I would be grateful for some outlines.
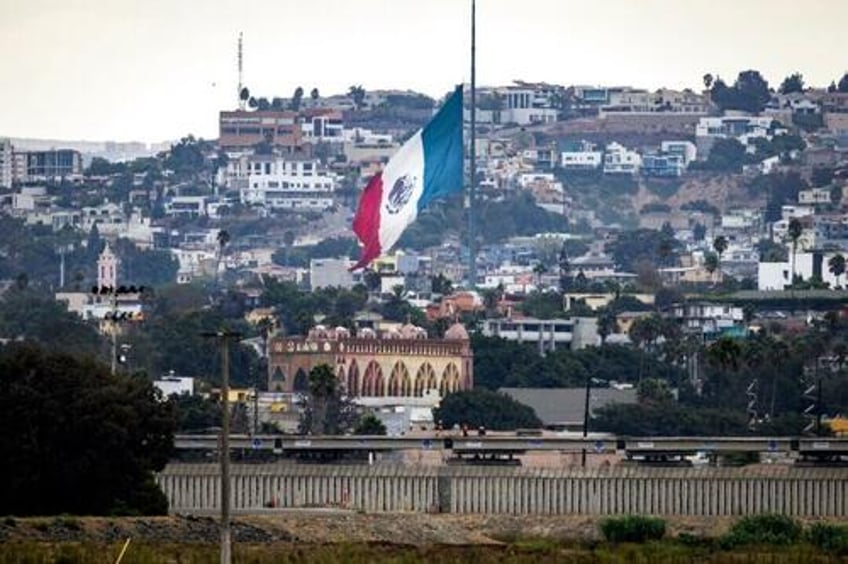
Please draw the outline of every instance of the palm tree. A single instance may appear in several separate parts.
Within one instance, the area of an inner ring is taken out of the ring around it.
[[[215,278],[215,285],[217,289],[218,283],[218,279],[220,267],[220,264],[222,260],[225,246],[230,242],[231,237],[227,230],[221,229],[218,233],[216,237],[218,245],[218,254],[216,263]]]
[[[292,97],[290,101],[290,109],[294,111],[299,111],[301,106],[304,94],[304,90],[302,87],[298,86],[295,90]]]
[[[797,245],[803,231],[803,228],[800,221],[796,218],[792,218],[789,222],[787,233],[792,242],[792,263],[791,268],[792,276],[791,283],[795,284],[796,268],[796,261]]]
[[[841,275],[845,273],[846,269],[846,260],[844,256],[840,254],[836,254],[829,259],[828,263],[829,271],[834,275],[836,283],[835,286],[839,286],[839,279]]]
[[[609,309],[605,309],[599,313],[597,322],[598,324],[598,334],[601,340],[601,347],[605,344],[608,336],[616,331],[617,327],[617,319],[615,313]]]
[[[536,275],[537,289],[541,290],[542,275],[548,271],[547,266],[540,262],[534,266],[533,271]]]
[[[720,276],[721,270],[721,264],[723,253],[727,250],[728,246],[728,241],[726,237],[722,235],[715,237],[713,243],[713,247],[717,255],[718,260],[716,268]]]
[[[704,266],[710,275],[713,280],[713,283],[715,283],[714,273],[719,267],[720,262],[717,255],[714,253],[707,253],[704,260]]]

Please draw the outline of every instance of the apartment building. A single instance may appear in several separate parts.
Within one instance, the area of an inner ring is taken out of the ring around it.
[[[221,111],[219,115],[219,145],[222,150],[229,152],[243,152],[253,149],[256,145],[266,142],[278,150],[286,154],[294,154],[304,151],[304,136],[297,112],[289,111],[251,111],[237,110],[235,111]]]
[[[273,209],[312,210],[324,210],[332,207],[334,203],[333,197],[338,181],[337,175],[322,167],[318,160],[285,158],[269,155],[251,155],[229,161],[225,174],[224,184],[230,188],[239,190],[241,204],[255,205]]]

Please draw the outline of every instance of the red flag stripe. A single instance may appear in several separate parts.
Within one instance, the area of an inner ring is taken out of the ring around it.
[[[361,196],[357,212],[353,222],[353,229],[362,244],[361,256],[358,262],[351,270],[363,268],[380,255],[381,251],[379,235],[380,221],[380,207],[382,199],[382,173],[377,173],[372,177]]]

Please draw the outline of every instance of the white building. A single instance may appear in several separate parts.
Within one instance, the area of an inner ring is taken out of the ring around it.
[[[583,150],[579,151],[563,151],[561,154],[561,168],[568,170],[594,170],[600,167],[603,163],[603,152],[594,150]]]
[[[758,210],[744,208],[740,209],[732,209],[721,215],[721,226],[723,230],[744,230],[759,229],[763,219],[762,213]]]
[[[606,174],[637,174],[640,168],[642,160],[638,152],[630,150],[618,143],[612,142],[606,146],[604,158],[603,172]]]
[[[153,381],[153,386],[161,391],[163,398],[167,398],[173,395],[194,395],[194,378],[190,377],[182,377],[174,376],[172,371],[170,374],[159,379]]]
[[[323,210],[331,208],[334,203],[333,197],[338,180],[336,175],[322,167],[318,160],[296,160],[267,155],[253,155],[234,160],[229,163],[226,172],[225,184],[230,188],[238,189],[241,203],[275,209],[312,210]]]
[[[13,177],[13,148],[9,139],[5,138],[0,140],[0,189],[8,189],[12,187]]]
[[[734,138],[746,145],[753,138],[769,138],[769,130],[774,120],[770,117],[748,116],[720,116],[718,117],[701,117],[696,127],[696,137],[730,138]]]
[[[86,232],[90,231],[93,225],[97,224],[100,235],[114,236],[126,230],[127,219],[121,206],[114,203],[107,202],[98,206],[87,206],[82,208],[81,219],[81,227]]]
[[[199,217],[208,215],[207,207],[209,202],[209,196],[173,196],[166,199],[164,206],[164,212],[167,217]]]
[[[340,143],[344,141],[344,126],[341,112],[333,110],[326,110],[317,112],[313,115],[308,115],[300,125],[303,136],[308,140],[314,142]]]
[[[666,316],[678,322],[686,333],[696,333],[705,336],[714,336],[742,326],[744,322],[744,313],[742,307],[725,304],[719,304],[703,302],[691,302],[693,303],[678,304],[672,305]]]
[[[824,205],[832,203],[831,193],[829,189],[821,188],[813,188],[805,190],[800,190],[798,194],[798,203],[802,205]]]
[[[806,252],[798,251],[795,256],[794,274],[806,281],[815,276],[832,287],[840,286],[845,288],[847,275],[842,275],[838,281],[830,271],[828,265],[829,260],[838,253],[837,251],[827,252],[820,251]],[[760,262],[758,268],[758,289],[762,291],[771,290],[783,290],[788,285],[792,283],[793,273],[792,254],[790,249],[788,260],[783,262]]]
[[[600,344],[600,339],[597,330],[597,318],[548,319],[544,320],[532,318],[512,319],[488,319],[483,322],[483,335],[499,337],[521,343],[532,343],[537,345],[540,354],[563,347],[575,350]]]
[[[689,141],[684,141],[677,140],[673,141],[661,141],[661,151],[663,154],[678,155],[682,157],[684,167],[689,167],[687,166],[697,158],[697,148],[695,144]]]
[[[323,259],[312,259],[310,262],[310,286],[313,291],[325,287],[336,287],[348,289],[352,288],[356,282],[353,273],[349,271],[354,262],[346,258],[325,258]]]

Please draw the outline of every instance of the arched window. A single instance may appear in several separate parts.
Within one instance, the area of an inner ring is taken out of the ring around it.
[[[347,394],[350,396],[356,396],[360,395],[360,386],[358,365],[354,359],[349,367],[346,386]]]
[[[309,392],[309,378],[307,372],[303,368],[299,368],[296,373],[294,381],[293,392]]]
[[[445,369],[443,373],[440,385],[440,394],[443,396],[448,393],[456,392],[459,388],[459,371],[454,363],[450,363]]]
[[[382,370],[376,362],[372,360],[367,367],[363,378],[362,391],[362,396],[377,397],[381,397],[385,395],[385,384]]]
[[[389,396],[407,396],[411,395],[411,383],[409,374],[405,364],[401,361],[398,361],[393,368],[389,381]]]
[[[429,363],[425,362],[419,369],[416,375],[414,386],[414,394],[417,398],[423,396],[425,390],[437,388],[437,380],[435,371]]]

